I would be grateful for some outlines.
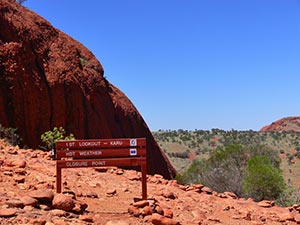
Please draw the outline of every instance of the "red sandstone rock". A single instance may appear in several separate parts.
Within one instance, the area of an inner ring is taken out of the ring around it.
[[[164,215],[164,211],[161,206],[157,205],[156,207],[155,205],[155,212],[161,215]]]
[[[236,194],[232,192],[224,192],[225,196],[235,199],[237,199],[238,198]]]
[[[16,183],[24,183],[25,181],[25,177],[24,177],[18,176],[20,177],[15,177],[14,179]]]
[[[299,204],[295,204],[291,207],[291,211],[293,209],[299,212],[300,210],[300,205]]]
[[[128,211],[128,213],[134,215],[132,216],[138,217],[141,213],[139,209],[139,208],[133,206],[129,206]]]
[[[140,200],[142,201],[138,201],[134,203],[133,202],[133,206],[137,207],[138,208],[142,208],[146,206],[149,206],[149,201],[145,200]]]
[[[173,211],[169,209],[165,209],[163,210],[164,214],[163,215],[168,218],[173,218]]]
[[[50,211],[51,216],[63,217],[67,216],[67,212],[64,210],[58,209],[54,209]]]
[[[293,117],[289,117],[283,118],[274,122],[269,125],[263,127],[260,131],[294,131],[299,132],[300,130],[300,118],[299,116],[295,116]]]
[[[53,219],[53,221],[54,225],[69,225],[69,223],[64,221],[65,220],[57,219]]]
[[[127,176],[129,180],[136,181],[141,180],[141,179],[136,172],[137,171],[133,171],[129,172],[129,174]]]
[[[266,208],[274,206],[274,202],[273,201],[263,200],[257,203],[260,207],[265,207]]]
[[[31,219],[29,223],[29,224],[36,225],[45,225],[47,221],[45,220],[47,219],[35,218],[33,219]]]
[[[16,208],[14,207],[18,208],[22,208],[24,207],[24,203],[20,200],[9,200],[5,203],[8,207],[12,208]]]
[[[112,196],[116,194],[117,194],[117,193],[116,189],[110,189],[112,190],[108,190],[106,193],[106,195],[111,197]]]
[[[141,212],[143,216],[152,215],[154,211],[152,207],[148,206],[145,206],[142,210],[142,212]]]
[[[25,168],[26,166],[26,161],[21,159],[17,160],[16,160],[12,162],[12,165],[19,168]]]
[[[175,194],[170,190],[166,189],[163,189],[162,192],[162,196],[166,197],[164,198],[175,199],[176,198]]]
[[[0,217],[10,217],[15,215],[16,213],[16,209],[10,208],[1,208],[0,211]]]
[[[38,200],[32,197],[26,196],[24,197],[23,197],[20,199],[22,203],[26,206],[36,206],[38,204]]]
[[[29,196],[36,199],[41,202],[51,203],[53,199],[54,195],[52,191],[50,190],[36,190],[31,192],[30,191]]]
[[[87,203],[77,200],[75,200],[75,205],[73,209],[72,208],[72,212],[79,214],[81,214],[87,209],[88,205]]]
[[[279,220],[280,222],[291,221],[295,221],[295,219],[292,213],[286,212],[288,213],[283,213],[279,214]]]
[[[79,221],[80,220],[87,222],[91,222],[90,223],[94,221],[93,216],[91,215],[80,215],[79,217]]]
[[[208,193],[206,194],[211,194],[214,192],[208,187],[204,187],[200,190],[203,192]]]
[[[117,220],[119,221],[113,220],[115,221],[109,221],[106,223],[104,224],[107,225],[129,225],[131,224],[126,221],[125,221]]]
[[[75,207],[75,203],[73,199],[70,196],[62,194],[56,194],[53,199],[52,204],[54,208],[59,209],[66,211],[70,211]]]
[[[296,214],[294,217],[295,220],[297,224],[300,224],[300,214]]]
[[[31,11],[12,0],[0,0],[0,64],[1,74],[5,75],[0,77],[0,123],[5,127],[16,127],[25,145],[35,148],[42,144],[40,138],[41,134],[54,128],[62,126],[69,133],[73,133],[77,139],[99,138],[146,137],[148,150],[147,154],[148,166],[148,173],[153,174],[157,173],[162,175],[166,178],[173,178],[176,172],[154,139],[147,125],[133,104],[119,89],[114,86],[105,78],[102,66],[93,54],[81,44],[59,30],[54,28],[50,23]]]
[[[178,225],[180,224],[176,221],[170,218],[165,217],[155,213],[153,214],[152,214],[151,218],[151,222],[155,225]]]

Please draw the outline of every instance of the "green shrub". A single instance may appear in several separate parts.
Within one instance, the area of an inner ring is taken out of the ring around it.
[[[48,131],[44,133],[41,135],[41,139],[45,144],[47,146],[45,146],[47,150],[54,149],[56,141],[65,140],[75,140],[75,138],[73,134],[69,134],[67,137],[66,134],[65,130],[61,127],[57,128],[58,127],[54,127],[52,131]]]
[[[245,192],[245,194],[251,197],[256,201],[260,201],[264,199],[269,200],[276,200],[285,189],[286,185],[282,175],[282,171],[278,168],[274,167],[266,156],[253,156],[248,162],[247,170],[247,174],[243,182],[243,189]]]
[[[183,184],[187,184],[200,183],[201,179],[202,171],[206,164],[205,160],[196,158],[192,163],[188,169],[181,174],[178,173],[176,177],[176,179],[179,183]]]
[[[17,133],[17,129],[15,128],[7,128],[3,127],[0,123],[0,139],[5,139],[5,141],[9,144],[14,146],[19,145],[20,145],[21,141],[21,139],[19,135]]]
[[[198,160],[194,161],[189,168],[177,177],[178,182],[184,184],[201,183],[209,187],[218,192],[223,192],[228,191],[233,192],[240,197],[251,197],[257,200],[262,198],[258,194],[258,189],[263,191],[262,197],[265,198],[276,198],[284,188],[284,182],[279,167],[281,162],[277,153],[268,147],[262,145],[250,146],[244,146],[235,144],[222,148],[218,148],[213,152],[212,152],[207,160]],[[270,176],[270,178],[265,180],[269,186],[263,186],[262,181],[255,183],[255,176],[261,177]],[[260,158],[267,159],[267,163],[264,164],[256,162],[256,158]],[[272,189],[274,189],[275,194],[269,194]],[[255,191],[251,192],[250,187]]]

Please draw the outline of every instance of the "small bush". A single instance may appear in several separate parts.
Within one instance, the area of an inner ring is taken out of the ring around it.
[[[83,66],[84,66],[88,65],[88,61],[82,57],[79,58],[82,65]]]
[[[201,178],[203,171],[202,171],[205,166],[206,162],[204,159],[201,159],[198,158],[194,159],[191,165],[187,170],[180,174],[180,173],[177,174],[176,179],[180,184],[186,184],[201,183]]]
[[[58,127],[54,127],[52,131],[48,131],[46,132],[41,135],[41,139],[45,144],[47,146],[45,146],[47,150],[54,149],[55,145],[56,142],[62,140],[75,140],[75,138],[73,134],[69,134],[67,137],[66,134],[65,130],[61,127],[57,128]]]
[[[17,133],[17,129],[15,128],[7,128],[3,127],[0,123],[0,139],[5,139],[7,143],[14,146],[19,145],[20,145],[21,139],[19,135]]]
[[[253,198],[257,201],[260,201],[264,199],[269,200],[274,200],[278,198],[280,194],[284,192],[286,185],[282,175],[282,171],[278,168],[274,167],[266,156],[254,156],[248,161],[247,174],[246,178],[243,181],[243,188],[246,194]]]
[[[285,152],[282,148],[280,151],[280,154],[284,154]]]

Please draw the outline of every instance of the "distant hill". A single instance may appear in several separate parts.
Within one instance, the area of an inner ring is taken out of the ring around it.
[[[294,117],[289,117],[283,118],[274,122],[269,125],[265,126],[260,130],[263,131],[292,131],[299,132],[300,130],[300,116],[292,116]]]

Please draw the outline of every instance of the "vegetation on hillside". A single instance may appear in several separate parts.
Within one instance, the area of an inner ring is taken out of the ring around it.
[[[182,171],[186,169],[191,163],[188,159],[191,153],[193,153],[198,157],[203,158],[207,158],[210,152],[218,148],[222,148],[231,144],[237,144],[245,146],[254,145],[263,145],[271,147],[274,151],[278,152],[287,164],[293,164],[296,159],[300,159],[300,132],[287,131],[285,132],[260,132],[251,130],[247,131],[240,131],[234,130],[226,131],[218,129],[212,129],[211,131],[205,130],[201,130],[189,131],[180,129],[178,130],[161,130],[153,133],[156,140],[167,155],[177,170]],[[175,158],[186,159],[180,162]]]
[[[155,138],[170,160],[173,165],[179,172],[178,181],[185,184],[192,183],[201,183],[210,187],[218,192],[231,191],[242,197],[251,197],[256,200],[267,199],[277,200],[280,205],[289,205],[300,202],[299,188],[300,186],[299,178],[300,174],[300,133],[291,131],[276,132],[240,131],[233,130],[225,131],[218,129],[213,129],[210,131],[199,130],[191,131],[181,130],[170,130],[153,132]]]

